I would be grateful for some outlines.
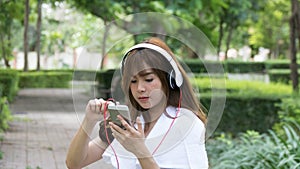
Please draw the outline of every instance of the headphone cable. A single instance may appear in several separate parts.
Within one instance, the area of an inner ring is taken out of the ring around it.
[[[120,169],[119,162],[117,154],[115,150],[111,144],[108,134],[107,127],[106,128],[107,124],[107,119],[106,115],[107,115],[108,102],[105,102],[104,107],[104,114],[103,112],[104,117],[104,121],[105,133],[107,141],[114,154],[116,160],[117,166],[118,169]]]
[[[152,153],[152,155],[154,155],[165,139],[172,127],[174,125],[175,119],[177,119],[178,116],[180,111],[181,105],[182,93],[180,89],[180,96],[179,100],[178,105],[175,116],[172,121],[167,131],[160,142],[157,146]]]

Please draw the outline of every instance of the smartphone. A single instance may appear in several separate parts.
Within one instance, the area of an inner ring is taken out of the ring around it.
[[[130,126],[131,118],[130,113],[128,107],[129,106],[123,105],[108,105],[108,109],[110,116],[111,119],[113,123],[121,127],[122,128],[124,128],[121,123],[121,122],[117,117],[117,115],[121,115],[129,124]]]

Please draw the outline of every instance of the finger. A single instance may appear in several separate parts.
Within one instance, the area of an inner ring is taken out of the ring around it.
[[[126,129],[127,130],[132,133],[136,132],[136,130],[129,124],[128,123],[121,115],[118,115],[117,117],[121,122],[121,123]]]
[[[91,111],[95,111],[95,100],[89,100],[88,104],[90,112]]]
[[[95,109],[96,113],[100,113],[101,111],[102,104],[100,103],[99,99],[94,99],[95,105]]]
[[[125,130],[121,128],[117,125],[112,122],[109,122],[110,127],[116,132],[117,132],[121,134],[125,134],[126,130]]]
[[[120,115],[117,115],[117,117],[120,121],[123,126],[127,129],[129,127],[130,127],[126,120]]]
[[[103,112],[104,112],[107,100],[106,102],[104,99],[100,98],[99,101],[101,105],[100,107],[100,111]]]
[[[117,138],[118,133],[111,125],[110,128],[112,132],[113,137]]]

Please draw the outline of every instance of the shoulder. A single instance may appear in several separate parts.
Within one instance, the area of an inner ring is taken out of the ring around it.
[[[183,136],[187,138],[194,138],[191,140],[197,141],[195,142],[201,141],[202,143],[205,139],[205,125],[191,110],[184,108],[180,108],[180,112],[179,113],[174,126],[175,130]],[[171,116],[175,117],[177,109],[178,108],[172,107],[168,107],[167,110],[168,114],[173,115]]]

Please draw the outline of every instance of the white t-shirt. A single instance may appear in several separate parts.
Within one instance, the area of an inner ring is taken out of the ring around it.
[[[152,155],[160,168],[171,169],[204,169],[208,168],[208,160],[206,151],[205,146],[205,127],[203,123],[194,113],[189,110],[182,108],[180,108],[179,116],[175,121],[172,127],[168,133],[167,132],[173,120],[173,119],[168,117],[163,113],[147,137],[145,142],[148,149],[152,152],[158,147],[157,151]],[[103,156],[104,161],[111,164],[117,169],[117,161],[118,161],[120,169],[142,169],[136,157],[131,153],[124,149],[122,145],[115,139],[114,140],[111,145],[117,154],[117,159],[111,147],[109,146],[104,153]],[[175,117],[176,113],[176,108],[170,106],[165,110],[170,116]],[[166,132],[168,134],[160,145],[162,139],[165,135]],[[144,121],[141,115],[141,121],[144,122]]]

